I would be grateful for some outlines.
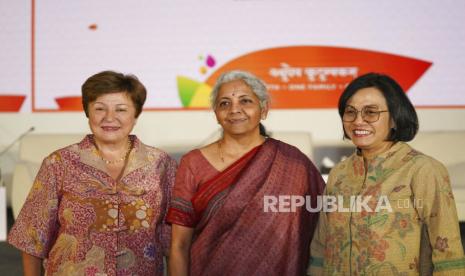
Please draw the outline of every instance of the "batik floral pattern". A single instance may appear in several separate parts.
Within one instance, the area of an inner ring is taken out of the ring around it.
[[[349,212],[336,212],[321,214],[324,218],[319,225],[319,238],[312,243],[311,255],[315,259],[323,259],[323,275],[419,275],[420,268],[429,263],[435,268],[435,275],[465,275],[465,260],[460,240],[457,215],[451,191],[449,179],[444,166],[435,160],[416,151],[404,143],[398,142],[388,151],[365,163],[362,157],[357,152],[339,164],[331,171],[326,190],[326,195],[343,196],[345,200],[351,196],[369,196],[368,206],[374,211]],[[422,227],[428,227],[429,242],[433,250],[432,259],[420,259],[420,246]],[[391,210],[374,210],[381,197],[387,197]],[[309,272],[318,271],[320,262],[310,264]]]
[[[57,151],[45,159],[35,181],[25,204],[16,222],[9,235],[9,242],[23,251],[46,260],[46,275],[163,275],[163,254],[167,254],[170,241],[170,227],[164,222],[176,168],[176,162],[165,153],[157,149],[142,144],[135,136],[131,136],[133,146],[123,175],[119,181],[113,180],[106,171],[104,162],[96,154],[93,138],[90,134],[81,142]]]

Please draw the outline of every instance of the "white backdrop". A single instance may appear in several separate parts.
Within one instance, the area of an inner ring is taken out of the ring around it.
[[[56,109],[55,97],[79,95],[81,85],[88,76],[102,70],[111,69],[137,75],[148,88],[147,108],[182,108],[175,77],[184,76],[203,82],[215,69],[208,69],[205,75],[199,71],[204,62],[198,56],[213,55],[217,62],[216,68],[244,54],[273,47],[304,45],[345,47],[384,52],[428,61],[434,63],[409,91],[409,95],[416,106],[465,106],[462,71],[465,66],[465,58],[462,52],[465,47],[465,2],[449,0],[443,1],[404,1],[400,0],[382,1],[305,1],[227,0],[219,1],[209,0],[197,1],[177,0],[127,1],[91,0],[71,1],[46,0],[38,1],[16,1],[0,0],[0,94],[26,95],[26,99],[20,112],[31,112],[32,25],[34,21],[35,85],[35,110]]]

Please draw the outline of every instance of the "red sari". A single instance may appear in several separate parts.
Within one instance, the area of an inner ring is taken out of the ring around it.
[[[191,275],[304,275],[309,256],[308,249],[318,217],[318,213],[310,213],[303,207],[293,212],[282,213],[264,212],[264,196],[290,195],[311,196],[312,202],[316,202],[316,196],[323,193],[324,183],[319,173],[309,159],[296,148],[280,141],[269,138],[264,144],[252,150],[222,172],[218,172],[208,163],[199,150],[192,151],[183,157],[177,175],[173,197],[167,218],[168,222],[194,228],[194,238],[191,249]]]

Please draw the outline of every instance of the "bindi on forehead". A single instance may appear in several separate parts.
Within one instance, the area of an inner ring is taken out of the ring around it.
[[[250,93],[246,90],[239,88],[235,88],[231,93],[232,96],[234,97],[239,96],[243,96],[248,94]]]
[[[239,97],[252,94],[254,93],[245,88],[241,87],[236,87],[238,88],[226,89],[222,91],[221,92],[222,96],[226,96]]]

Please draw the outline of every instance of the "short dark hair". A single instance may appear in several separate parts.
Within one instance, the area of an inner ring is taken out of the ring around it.
[[[146,99],[146,94],[147,94],[145,86],[140,82],[136,76],[132,75],[125,75],[121,73],[112,71],[103,71],[88,78],[83,84],[81,88],[82,94],[82,102],[83,108],[87,117],[89,116],[88,105],[99,97],[105,94],[124,92],[128,94],[134,105],[136,110],[135,117],[137,118],[141,112]]]
[[[376,73],[369,73],[356,78],[350,82],[340,97],[338,105],[339,114],[342,119],[348,100],[361,89],[373,87],[378,89],[383,95],[386,101],[388,108],[390,118],[394,121],[395,128],[391,129],[390,133],[387,139],[389,141],[411,141],[415,136],[418,131],[419,125],[418,118],[414,107],[402,88],[395,80],[387,75]],[[349,138],[345,132],[343,129],[345,138]]]

